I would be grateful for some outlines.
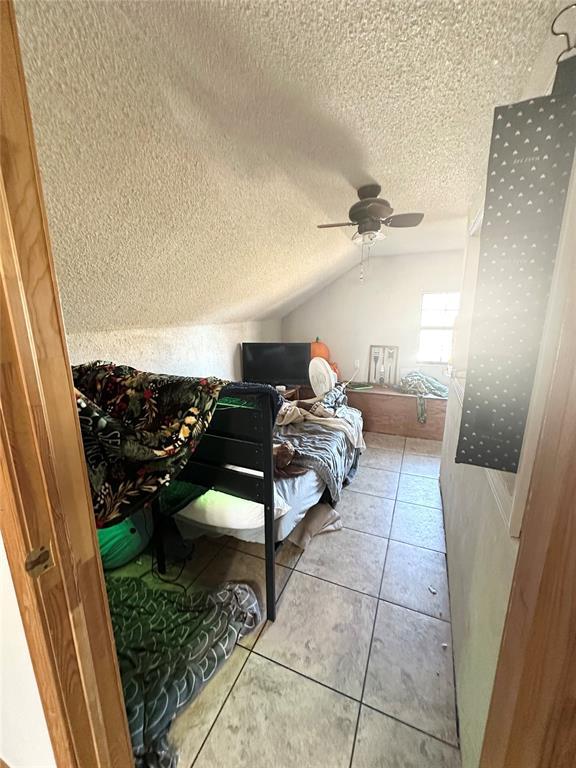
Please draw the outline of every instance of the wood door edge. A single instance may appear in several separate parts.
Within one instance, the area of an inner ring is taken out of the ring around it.
[[[29,603],[46,620],[28,626],[42,629],[38,641],[54,664],[54,678],[45,682],[45,687],[51,684],[52,703],[42,698],[50,731],[52,727],[50,709],[69,730],[77,756],[89,754],[87,744],[93,745],[96,754],[78,767],[123,768],[133,762],[121,684],[87,480],[55,272],[52,257],[17,31],[16,18],[11,0],[0,0],[0,71],[2,93],[0,158],[8,200],[7,221],[12,228],[18,262],[22,270],[23,292],[10,285],[12,301],[22,304],[31,328],[31,342],[25,351],[18,348],[19,339],[11,332],[11,362],[25,374],[21,405],[31,414],[28,398],[33,398],[33,432],[39,446],[48,489],[49,508],[34,529],[42,530],[42,540],[53,539],[55,566],[30,586],[31,576],[24,571],[23,559],[29,551],[31,527],[26,527],[34,505],[22,507],[10,525],[20,540],[20,547],[10,546],[9,562],[23,619]],[[18,450],[18,422],[12,411],[3,411],[11,426],[5,452]],[[57,761],[62,768],[72,768],[77,764],[71,750]],[[14,479],[20,477],[27,455],[20,449]],[[56,610],[61,616],[61,628],[68,640],[60,638],[58,621],[54,624]],[[26,271],[31,263],[37,274]],[[40,665],[45,667],[45,659],[39,654]],[[50,593],[47,584],[59,587]],[[2,531],[8,517],[3,513]],[[45,520],[50,519],[50,535]],[[58,697],[62,698],[59,712]]]
[[[28,646],[33,669],[41,699],[53,751],[58,765],[81,768],[77,761],[57,671],[54,661],[53,650],[42,602],[35,583],[25,571],[23,565],[29,549],[29,544],[23,536],[19,517],[16,511],[17,505],[13,481],[14,470],[8,446],[4,416],[0,401],[0,476],[1,502],[0,529]]]

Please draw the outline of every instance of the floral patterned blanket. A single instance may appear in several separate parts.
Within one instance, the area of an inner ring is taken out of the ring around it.
[[[72,367],[81,430],[97,526],[102,528],[136,512],[184,467],[210,423],[221,391],[227,382],[214,378],[192,378],[142,372],[128,366],[98,361]]]

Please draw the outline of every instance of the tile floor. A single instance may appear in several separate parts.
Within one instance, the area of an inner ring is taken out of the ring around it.
[[[440,443],[367,433],[367,448],[359,472],[338,506],[344,529],[315,537],[304,553],[289,543],[279,552],[277,570],[278,618],[242,640],[227,663],[196,700],[176,719],[170,735],[180,752],[178,768],[294,768],[457,768],[460,764],[456,719],[450,617],[442,509],[438,480]],[[182,575],[195,585],[207,585],[226,579],[244,579],[264,594],[263,547],[228,539],[201,544],[195,558],[196,565]]]

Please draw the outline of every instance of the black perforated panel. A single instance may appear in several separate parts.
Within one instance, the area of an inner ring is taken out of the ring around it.
[[[535,99],[496,109],[491,144],[477,286],[462,419],[456,461],[513,472],[517,471],[536,365],[576,141],[576,96],[574,92]]]

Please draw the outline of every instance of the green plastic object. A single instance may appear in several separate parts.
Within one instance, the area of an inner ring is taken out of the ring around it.
[[[152,531],[152,523],[150,511],[146,510],[138,512],[118,524],[97,530],[100,553],[104,570],[111,570],[122,566],[130,562],[140,555],[150,542]]]

